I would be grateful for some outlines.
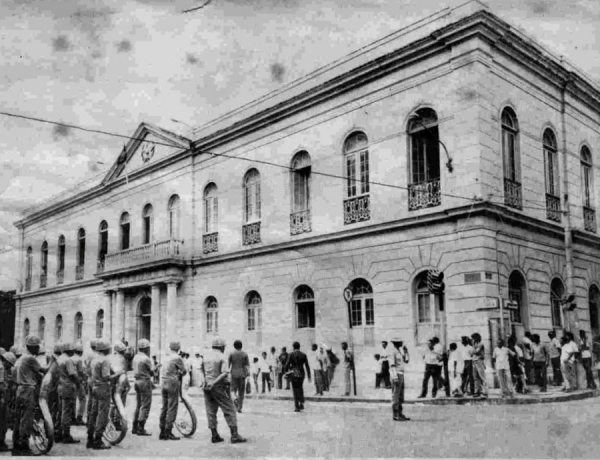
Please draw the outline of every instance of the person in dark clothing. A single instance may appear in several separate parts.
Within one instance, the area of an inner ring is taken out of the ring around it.
[[[587,389],[596,389],[596,386],[593,374],[592,367],[592,349],[591,344],[587,337],[585,330],[580,330],[580,343],[579,350],[581,354],[581,361],[585,371],[586,375],[587,385]]]
[[[295,413],[304,410],[304,401],[303,382],[305,375],[308,377],[308,381],[311,382],[311,372],[307,357],[304,353],[300,351],[300,344],[297,342],[293,342],[293,351],[288,357],[284,369],[289,376],[293,392],[295,407]]]
[[[278,359],[281,364],[282,372],[278,374],[278,388],[283,388],[283,378],[285,371],[284,369],[289,355],[286,350],[286,346],[281,349],[281,353],[278,358]],[[289,378],[285,378],[286,384],[286,390],[290,390],[290,380]]]

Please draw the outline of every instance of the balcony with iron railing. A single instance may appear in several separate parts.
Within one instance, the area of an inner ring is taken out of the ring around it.
[[[80,266],[76,266],[76,280],[82,280],[84,277],[84,266],[82,265]]]
[[[215,252],[218,252],[218,232],[212,232],[214,233],[204,234],[203,237],[203,254],[207,254]]]
[[[261,222],[256,222],[244,225],[243,226],[242,231],[243,245],[250,245],[262,242],[261,241]]]
[[[522,186],[520,182],[515,181],[508,178],[504,178],[504,187],[505,205],[521,210],[522,210]]]
[[[47,275],[46,273],[42,273],[40,276],[40,288],[44,288],[47,287]]]
[[[178,263],[183,262],[183,241],[173,239],[169,239],[119,251],[114,253],[106,254],[103,260],[99,258],[97,266],[99,274],[110,272],[117,270],[126,270],[149,264],[158,264],[166,262],[175,261]]]
[[[64,282],[64,269],[59,269],[56,274],[57,278],[57,284],[63,284]]]
[[[546,193],[546,201],[547,219],[557,222],[561,223],[561,207],[560,198],[556,196]]]
[[[596,233],[597,229],[596,222],[596,213],[594,208],[587,206],[583,206],[584,220],[584,227],[586,231],[592,232]]]
[[[351,198],[344,200],[344,225],[370,220],[370,199],[369,194],[357,197]]]
[[[303,211],[297,212],[290,214],[290,234],[295,235],[303,233],[307,233],[312,231],[311,215],[310,210]]]
[[[408,187],[408,203],[409,211],[412,211],[441,205],[441,187],[440,178],[433,180],[410,184]]]

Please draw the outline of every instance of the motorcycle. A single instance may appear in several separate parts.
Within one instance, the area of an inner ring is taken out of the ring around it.
[[[123,388],[127,382],[127,374],[121,375],[112,389],[111,404],[108,423],[104,433],[103,437],[110,445],[116,445],[123,441],[127,433],[128,424],[126,411],[121,399],[121,393]]]

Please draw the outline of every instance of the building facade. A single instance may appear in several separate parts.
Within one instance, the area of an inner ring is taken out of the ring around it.
[[[447,343],[479,331],[488,345],[501,331],[522,336],[525,329],[546,336],[547,330],[567,328],[599,332],[600,263],[595,204],[600,199],[595,184],[600,142],[600,90],[588,78],[558,59],[475,1],[457,9],[445,10],[286,87],[183,138],[143,122],[102,182],[34,209],[19,221],[22,255],[16,324],[17,342],[36,332],[50,345],[56,341],[89,340],[95,337],[129,340],[148,338],[159,357],[174,337],[186,347],[206,347],[216,334],[231,342],[239,337],[250,352],[289,345],[296,339],[305,348],[314,343],[350,342],[356,353],[358,370],[365,376],[381,340],[400,335],[414,355],[411,371],[421,370],[420,350],[434,334]],[[444,273],[445,291],[432,295],[426,282],[429,269]],[[511,300],[518,308],[499,312],[499,299]],[[353,293],[348,303],[343,296],[346,287]]]

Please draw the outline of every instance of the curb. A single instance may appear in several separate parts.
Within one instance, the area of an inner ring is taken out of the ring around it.
[[[405,400],[404,404],[418,405],[421,406],[430,405],[434,406],[457,405],[480,406],[503,405],[522,405],[567,402],[582,400],[600,396],[600,390],[581,390],[581,391],[553,396],[504,398],[494,397],[483,399],[475,399],[467,397],[459,398],[442,397],[437,399],[411,400]],[[359,398],[352,397],[348,398],[340,397],[322,397],[306,396],[304,400],[312,402],[332,402],[348,404],[356,403],[391,404],[391,398],[387,399]],[[262,396],[254,394],[247,394],[244,399],[263,400],[286,401],[293,401],[293,397],[276,395]],[[202,393],[188,393],[188,397],[193,398],[203,398]],[[152,395],[160,395],[160,390],[154,390]],[[130,392],[130,394],[135,394],[135,392]]]

